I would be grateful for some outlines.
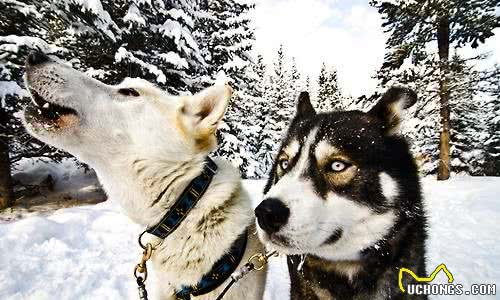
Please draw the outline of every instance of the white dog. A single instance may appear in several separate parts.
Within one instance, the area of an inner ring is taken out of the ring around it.
[[[38,139],[69,152],[95,169],[109,197],[119,202],[129,217],[142,226],[150,228],[158,224],[194,179],[202,173],[208,153],[216,147],[216,129],[226,110],[232,91],[227,84],[215,85],[193,96],[171,96],[146,81],[138,79],[126,80],[118,86],[106,85],[40,53],[34,53],[29,56],[26,67],[26,80],[34,102],[27,106],[24,115],[24,123],[29,132]],[[158,289],[162,299],[176,299],[175,293],[184,287],[196,285],[218,260],[230,251],[231,247],[248,228],[247,242],[243,257],[234,264],[242,267],[253,253],[264,251],[255,234],[251,203],[242,187],[238,171],[225,161],[215,160],[218,169],[205,192],[173,233],[169,235],[153,253],[152,260],[157,276]],[[253,272],[231,288],[224,299],[261,299],[264,290],[265,272]],[[214,291],[195,297],[195,299],[215,299],[230,280],[226,279]],[[154,245],[161,240],[152,235],[145,235]]]

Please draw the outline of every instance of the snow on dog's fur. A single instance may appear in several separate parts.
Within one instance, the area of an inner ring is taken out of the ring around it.
[[[71,68],[39,54],[31,54],[26,67],[26,80],[34,101],[26,107],[24,118],[26,127],[32,135],[49,144],[67,151],[93,167],[110,198],[119,202],[128,216],[142,226],[149,227],[157,224],[189,183],[202,172],[205,157],[216,145],[215,131],[218,124],[224,114],[233,90],[226,84],[215,85],[193,96],[171,96],[148,82],[140,79],[129,79],[117,86],[106,85]],[[179,290],[182,285],[195,285],[218,259],[225,254],[236,239],[253,221],[251,205],[246,193],[242,188],[238,171],[225,161],[216,160],[219,169],[205,194],[176,230],[168,236],[153,254],[152,260],[157,276],[157,282],[162,299],[173,299],[174,290]],[[264,272],[254,272],[233,287],[224,299],[261,299],[264,288]],[[250,255],[263,250],[251,226],[246,251],[240,265],[244,264]],[[225,283],[213,292],[195,299],[214,299],[226,284]],[[165,190],[163,197],[156,203],[155,199]],[[154,245],[159,241],[149,235]],[[140,249],[131,249],[131,253]]]
[[[397,132],[403,110],[416,102],[416,93],[403,88],[395,87],[388,90],[377,104],[367,113],[359,111],[339,111],[317,114],[311,104],[307,93],[303,93],[299,98],[296,116],[292,121],[272,170],[265,192],[265,198],[255,210],[259,226],[258,231],[261,240],[272,248],[288,255],[292,299],[401,299],[405,296],[398,289],[398,267],[410,268],[418,274],[424,274],[425,242],[426,236],[424,215],[417,169],[406,142]]]

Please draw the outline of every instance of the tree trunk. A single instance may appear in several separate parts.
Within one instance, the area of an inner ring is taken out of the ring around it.
[[[14,197],[12,183],[10,165],[10,160],[9,155],[8,146],[5,138],[0,138],[0,210],[13,205],[14,203]]]
[[[449,19],[447,15],[439,18],[438,22],[437,35],[440,63],[440,79],[439,83],[440,91],[440,107],[441,127],[439,149],[439,162],[437,180],[447,180],[450,176],[450,112],[449,99],[450,95],[449,84],[449,46],[450,42],[449,27]]]

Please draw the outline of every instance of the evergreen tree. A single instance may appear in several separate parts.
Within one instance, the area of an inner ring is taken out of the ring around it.
[[[257,57],[257,60],[253,67],[254,74],[256,75],[257,79],[255,82],[255,85],[252,90],[254,91],[253,96],[258,97],[263,97],[265,92],[266,84],[266,65],[265,65],[263,56],[259,54]]]
[[[114,21],[120,29],[120,35],[113,54],[116,63],[113,67],[121,71],[117,78],[128,76],[140,77],[155,82],[175,95],[184,91],[196,91],[193,80],[198,74],[202,73],[205,63],[198,46],[192,34],[196,22],[195,13],[198,8],[195,2],[178,0],[165,2],[160,0],[145,1],[139,0],[123,1],[124,6],[120,6],[121,2],[111,1],[103,1],[104,7],[109,13]],[[128,10],[119,9],[126,6]]]
[[[294,105],[295,100],[291,94],[288,83],[289,73],[286,68],[286,60],[283,45],[280,45],[275,61],[273,65],[273,69],[269,77],[269,87],[266,89],[267,93],[265,94],[262,111],[265,116],[259,125],[262,127],[259,148],[257,154],[257,158],[261,164],[260,173],[267,174],[272,164],[275,153],[280,143],[282,133],[284,129],[293,115]]]
[[[476,71],[472,66],[459,56],[455,54],[450,61],[450,106],[452,113],[450,117],[451,129],[451,170],[458,173],[462,172],[473,175],[484,175],[484,168],[486,161],[486,151],[484,144],[488,136],[488,123],[482,120],[486,114],[484,103],[485,95],[478,94],[480,72]]]
[[[253,89],[255,95],[249,96],[248,106],[249,108],[245,113],[245,118],[248,122],[246,141],[248,147],[251,148],[252,159],[247,169],[247,176],[250,178],[264,178],[267,174],[267,167],[264,162],[259,160],[259,156],[264,154],[258,152],[263,150],[261,148],[264,137],[264,124],[268,117],[269,112],[266,106],[267,101],[266,94],[268,88],[266,70],[262,55],[258,55],[256,64],[253,65],[254,69],[254,72],[258,78]]]
[[[381,95],[377,93],[370,97],[362,96],[356,98],[352,96],[344,96],[342,99],[342,109],[345,110],[353,110],[368,111],[371,106],[374,105]]]
[[[24,88],[23,76],[25,59],[30,52],[36,50],[62,57],[68,53],[68,49],[46,41],[51,38],[51,29],[46,23],[54,19],[48,11],[50,4],[44,3],[37,6],[28,0],[26,3],[14,1],[8,2],[0,2],[0,46],[0,98],[1,102],[0,111],[0,140],[2,144],[0,156],[1,174],[3,187],[0,188],[1,197],[7,196],[9,205],[13,203],[12,187],[6,186],[11,183],[9,171],[14,168],[16,163],[23,158],[36,157],[58,161],[69,155],[46,145],[33,138],[25,132],[20,120],[18,113],[29,99],[28,93]]]
[[[293,113],[292,109],[294,106],[294,99],[290,92],[288,83],[289,77],[289,72],[287,69],[287,63],[283,45],[280,45],[277,54],[275,62],[273,64],[274,67],[269,79],[270,83],[269,99],[272,103],[271,106],[274,111],[273,117],[276,124],[280,130],[286,126],[286,122],[292,117]]]
[[[494,73],[478,71],[473,60],[466,60],[455,54],[450,61],[450,106],[453,112],[450,117],[451,130],[450,167],[452,172],[464,172],[469,174],[478,175],[484,174],[487,162],[487,152],[484,145],[488,137],[488,121],[487,112],[492,110],[488,107],[491,97],[490,85],[485,81],[485,77],[493,77]],[[440,72],[437,62],[438,58],[430,55],[420,65],[410,65],[392,72],[390,79],[386,84],[387,86],[396,85],[408,86],[417,92],[419,99],[416,104],[407,111],[402,127],[404,135],[409,139],[412,151],[421,163],[421,171],[425,174],[433,174],[437,172],[439,157],[439,132],[440,122],[439,115],[440,99],[439,80]]]
[[[486,0],[464,1],[459,0],[391,1],[372,0],[371,4],[382,14],[384,21],[383,25],[390,34],[387,45],[391,51],[386,55],[382,70],[390,71],[400,68],[407,58],[411,58],[414,65],[418,65],[427,60],[426,46],[431,42],[437,41],[437,47],[439,75],[436,80],[439,85],[439,96],[440,130],[438,179],[443,180],[449,179],[450,167],[450,85],[449,55],[450,47],[461,47],[469,44],[474,48],[493,35],[493,30],[500,25],[500,17],[495,15],[495,9],[499,4],[498,0]],[[389,80],[385,75],[381,82]]]
[[[3,142],[9,145],[10,160],[14,163],[25,157],[45,157],[58,160],[67,155],[45,145],[28,135],[25,131],[17,114],[29,99],[28,93],[24,88],[23,76],[25,59],[30,52],[36,50],[43,51],[50,54],[60,56],[67,54],[67,49],[45,41],[50,37],[48,26],[44,22],[45,18],[50,19],[46,12],[49,7],[41,8],[29,3],[13,2],[0,2],[0,9],[2,13],[0,19],[0,93],[2,116],[0,123]]]
[[[231,0],[210,0],[204,2],[201,7],[206,7],[205,27],[204,29],[207,40],[207,49],[209,56],[207,61],[211,67],[213,75],[221,71],[234,81],[234,87],[238,90],[244,90],[255,81],[255,77],[253,73],[251,53],[255,37],[250,18],[248,13],[254,9],[254,5]]]
[[[292,56],[291,63],[289,73],[288,75],[289,77],[288,81],[289,87],[288,86],[289,92],[289,96],[293,99],[295,99],[300,93],[303,90],[302,85],[300,81],[301,77],[301,75],[297,67],[295,58],[293,57]]]
[[[213,79],[219,74],[223,73],[231,80],[235,93],[231,101],[224,119],[224,124],[219,129],[219,147],[216,151],[216,155],[225,157],[232,161],[233,165],[240,168],[243,177],[255,177],[258,163],[255,158],[256,150],[258,116],[254,113],[259,105],[259,97],[262,93],[257,72],[263,72],[259,68],[262,61],[254,63],[250,54],[253,47],[254,33],[250,23],[249,12],[255,8],[253,4],[230,1],[214,0],[214,1],[201,1],[201,8],[207,10],[200,17],[200,27],[198,31],[204,33],[198,36],[201,44],[206,46],[205,55],[208,66],[208,76]]]
[[[483,119],[488,121],[488,137],[485,143],[486,149],[486,153],[485,174],[489,176],[500,176],[500,66],[497,65],[491,74],[487,78],[487,82],[489,83],[491,98],[483,109],[487,111],[487,113]]]
[[[311,86],[309,74],[308,76],[307,74],[304,85],[304,90],[310,93],[311,93]]]
[[[320,111],[326,112],[334,110],[339,110],[344,108],[342,102],[342,97],[340,92],[336,70],[333,68],[329,68],[323,63],[321,67],[320,72],[318,79],[318,92],[317,99],[316,108]]]
[[[127,76],[143,77],[156,83],[174,93],[193,89],[193,78],[202,71],[205,65],[191,32],[196,21],[193,15],[197,8],[195,3],[181,0],[167,1],[112,1],[106,0],[89,2],[85,1],[61,0],[53,2],[41,1],[0,1],[0,85],[2,142],[9,153],[1,153],[2,171],[9,169],[10,160],[14,163],[24,158],[48,159],[58,161],[69,155],[45,145],[29,136],[21,125],[18,113],[25,102],[29,100],[22,77],[25,60],[29,52],[37,50],[67,60],[75,67],[108,83],[116,83]],[[6,178],[7,174],[1,174],[2,178]]]
[[[62,0],[52,3],[44,1],[8,2],[0,2],[0,8],[3,12],[0,21],[0,63],[2,85],[9,86],[9,94],[2,95],[3,107],[8,117],[6,123],[2,125],[11,138],[10,148],[12,160],[16,161],[21,157],[41,157],[60,158],[61,153],[34,140],[26,134],[15,114],[21,108],[23,101],[28,101],[22,77],[25,59],[30,51],[37,50],[70,61],[74,66],[108,83],[115,83],[127,76],[139,76],[153,81],[175,93],[186,90],[190,84],[191,77],[199,69],[203,62],[197,50],[197,45],[189,33],[194,23],[189,13],[196,7],[184,1],[171,1],[167,4],[163,1],[98,1],[93,3]]]

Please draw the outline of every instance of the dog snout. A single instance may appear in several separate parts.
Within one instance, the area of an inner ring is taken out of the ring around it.
[[[269,234],[279,231],[280,228],[287,223],[290,213],[289,209],[283,202],[278,199],[274,198],[268,198],[263,201],[259,204],[255,210],[255,214],[257,218],[257,221],[260,227]]]
[[[49,61],[50,59],[47,55],[39,51],[35,51],[37,52],[31,52],[28,56],[27,61],[28,65],[32,65],[33,66],[41,64]]]

